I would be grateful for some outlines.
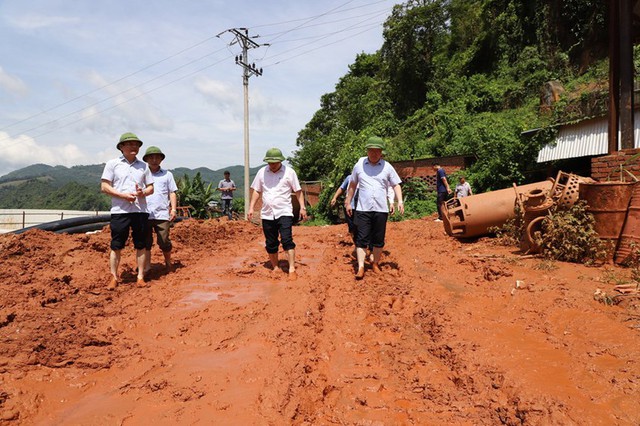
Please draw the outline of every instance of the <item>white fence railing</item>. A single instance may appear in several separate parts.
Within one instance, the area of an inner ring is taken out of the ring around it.
[[[0,209],[0,233],[5,233],[31,226],[54,221],[73,218],[105,214],[109,214],[109,212],[101,211],[56,210],[19,209]]]

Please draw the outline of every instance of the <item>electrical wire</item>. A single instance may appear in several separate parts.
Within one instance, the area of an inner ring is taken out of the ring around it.
[[[121,77],[93,90],[73,98],[25,118],[8,125],[0,129],[1,132],[22,123],[53,111],[85,97],[93,94],[131,77],[149,69],[194,48],[199,46],[216,37],[210,37],[193,45],[183,49],[178,52],[146,66],[133,72]]]
[[[334,14],[347,12],[353,10],[359,9],[373,5],[381,3],[389,2],[389,0],[380,0],[374,2],[359,6],[351,8],[343,9],[342,10],[329,13],[329,12],[305,18],[300,18],[292,20],[279,22],[278,23],[264,24],[255,26],[251,26],[252,29],[262,28],[263,27],[274,26],[292,23],[296,22],[312,20],[318,17],[325,16],[333,15]]]
[[[368,25],[366,29],[357,33],[348,36],[343,38],[317,47],[309,50],[297,55],[286,58],[270,64],[264,65],[263,64],[262,68],[274,67],[273,66],[295,59],[299,57],[310,53],[317,50],[339,43],[352,37],[358,35],[365,33],[369,31],[378,27],[383,21],[379,22]],[[295,48],[288,51],[298,50]],[[275,55],[271,57],[278,56]]]
[[[38,138],[80,122],[92,117],[117,108],[124,104],[156,91],[172,84],[197,74],[218,64],[231,58],[232,57],[226,57],[222,59],[178,78],[156,87],[148,90],[130,98],[102,110],[97,111],[65,124],[59,126],[54,129],[40,133],[36,135],[32,136],[32,138]],[[53,121],[48,123],[54,123]],[[0,139],[1,142],[4,139]]]
[[[68,118],[87,109],[101,104],[129,92],[144,86],[181,69],[200,61],[217,53],[227,48],[221,48],[221,49],[195,59],[144,82],[132,87],[130,87],[108,97],[70,112],[62,116],[22,131],[21,133],[27,133],[49,125],[61,120]],[[0,138],[0,142],[11,138],[9,135]],[[113,82],[109,84],[102,87],[108,87],[114,84]],[[226,59],[233,56],[229,56],[224,59]],[[206,69],[210,67],[210,66],[203,68]],[[220,62],[219,60],[216,64]]]
[[[343,8],[356,0],[350,0],[324,13],[310,17],[276,23],[259,25],[251,28],[258,28],[279,25],[296,22],[303,22],[290,29],[270,35],[272,42],[287,34],[298,30],[350,20],[385,12],[389,9],[378,11],[332,21],[306,25],[323,17],[358,9],[385,2],[389,0],[381,0],[363,5],[345,9]],[[56,110],[71,103],[98,92],[178,56],[217,37],[212,36],[175,53],[101,86],[93,90],[8,125],[0,129],[1,132],[15,126]],[[140,88],[229,47],[225,47],[179,66],[151,79],[122,91],[77,110],[26,130],[20,133],[27,133],[55,123],[70,117],[89,108],[94,107],[131,91]],[[86,119],[113,109],[123,104],[182,80],[221,63],[226,58],[149,90],[143,92],[118,104],[87,115],[79,119],[38,134],[33,137],[40,137],[82,121]],[[288,40],[280,40],[277,44],[299,41],[316,37],[315,41],[281,52],[266,58],[267,60],[305,47],[337,34],[363,27],[355,25],[350,28],[318,36]],[[273,66],[345,40],[350,37],[346,37],[339,40],[325,44],[288,58],[282,59],[265,67]],[[378,26],[380,21],[369,25],[366,29],[350,36],[362,34]],[[11,138],[8,134],[4,137],[0,137],[0,142]]]

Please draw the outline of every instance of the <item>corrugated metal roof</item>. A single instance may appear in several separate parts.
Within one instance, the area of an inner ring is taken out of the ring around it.
[[[601,118],[584,121],[576,124],[563,126],[559,131],[558,135],[554,144],[547,145],[540,150],[538,154],[537,162],[541,163],[556,160],[589,156],[606,155],[608,150],[608,120],[605,116]],[[636,148],[640,147],[640,112],[634,113],[634,145]]]

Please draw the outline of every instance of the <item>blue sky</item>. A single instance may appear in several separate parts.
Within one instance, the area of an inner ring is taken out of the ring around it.
[[[249,50],[249,60],[265,73],[249,78],[250,166],[258,166],[266,150],[275,145],[287,156],[294,153],[296,136],[320,106],[320,96],[333,90],[359,52],[373,53],[382,46],[382,26],[396,2],[387,0],[262,0],[258,1],[178,0],[0,0],[0,176],[33,163],[68,166],[101,163],[120,154],[115,147],[120,134],[132,130],[144,141],[143,150],[152,144],[160,147],[167,156],[164,167],[204,167],[215,169],[244,163],[244,127],[242,70],[233,59],[241,51],[228,29],[246,27],[256,43],[269,45]]]

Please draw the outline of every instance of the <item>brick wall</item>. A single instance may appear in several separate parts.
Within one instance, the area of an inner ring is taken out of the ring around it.
[[[434,164],[439,164],[445,171],[448,175],[463,169],[467,168],[470,164],[473,158],[466,156],[452,156],[448,157],[444,157],[424,159],[401,161],[391,163],[403,181],[411,179],[418,179],[422,180],[435,190],[436,183],[435,172],[433,168]]]
[[[618,151],[613,154],[594,158],[591,161],[591,177],[598,181],[621,181],[619,180],[630,181],[634,179],[631,176],[622,170],[630,171],[636,178],[640,179],[640,148]],[[636,154],[637,158],[631,158]]]
[[[322,190],[322,186],[321,182],[306,182],[302,181],[304,182],[300,182],[303,193],[305,197],[305,201],[311,206],[315,206],[319,200],[319,196]]]

